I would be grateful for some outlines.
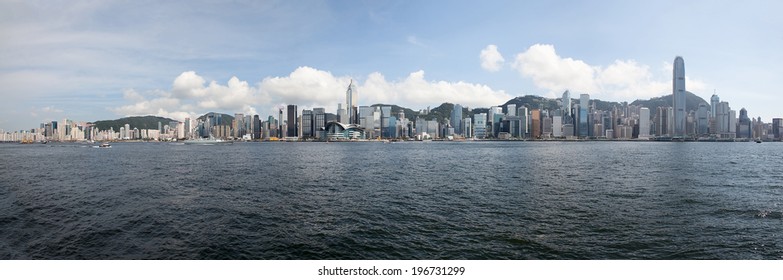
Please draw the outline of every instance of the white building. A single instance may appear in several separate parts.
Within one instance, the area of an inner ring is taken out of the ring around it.
[[[641,107],[639,113],[639,138],[642,139],[646,139],[650,137],[649,133],[650,131],[650,112],[649,108],[643,107]]]
[[[553,116],[552,119],[552,136],[558,138],[556,137],[561,137],[563,136],[562,123],[562,116]]]
[[[479,114],[475,114],[473,119],[473,123],[474,137],[477,138],[485,138],[486,136],[486,126],[487,114],[485,113],[481,113]]]

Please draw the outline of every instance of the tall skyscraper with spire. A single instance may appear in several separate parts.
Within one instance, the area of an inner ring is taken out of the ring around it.
[[[358,124],[357,115],[357,103],[358,95],[355,84],[353,86],[352,79],[346,92],[346,109],[348,117],[348,124]]]
[[[563,121],[567,123],[572,123],[570,120],[572,116],[571,115],[571,101],[570,92],[567,90],[563,93],[562,98],[562,104],[563,102],[562,108],[563,112],[562,116],[564,116]]]
[[[685,79],[684,70],[684,62],[683,58],[679,56],[675,58],[673,68],[673,97],[674,119],[674,137],[684,137],[686,133],[686,118],[687,114],[686,109]]]

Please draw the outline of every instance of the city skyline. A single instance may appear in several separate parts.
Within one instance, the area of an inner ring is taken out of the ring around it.
[[[689,60],[688,90],[707,100],[714,91],[735,108],[747,108],[751,118],[762,117],[767,123],[780,115],[775,105],[779,54],[783,38],[773,32],[783,23],[774,13],[782,3],[761,1],[746,3],[703,1],[677,4],[678,9],[670,9],[674,2],[642,3],[607,2],[489,3],[484,4],[449,2],[445,10],[443,2],[413,3],[371,2],[358,5],[344,2],[211,4],[196,2],[172,2],[159,4],[74,2],[68,5],[27,2],[2,2],[2,10],[14,13],[0,20],[0,30],[7,39],[0,43],[0,98],[0,128],[10,131],[36,127],[41,122],[60,119],[97,120],[133,115],[157,115],[179,119],[211,111],[275,116],[279,105],[298,104],[302,110],[323,107],[333,112],[345,93],[345,85],[353,80],[359,93],[358,104],[393,103],[413,109],[447,102],[473,108],[496,106],[514,97],[528,94],[558,98],[566,88],[575,95],[590,94],[592,98],[609,101],[630,101],[664,95],[671,91],[672,57],[681,56]],[[451,14],[470,11],[476,18],[469,21]]]

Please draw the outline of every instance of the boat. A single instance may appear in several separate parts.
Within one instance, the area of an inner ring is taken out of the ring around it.
[[[754,141],[757,143],[762,143],[762,140],[759,138],[758,138]]]
[[[226,144],[232,144],[233,142],[234,141],[218,139],[211,137],[209,138],[201,138],[191,139],[183,141],[184,144],[189,145],[207,145]]]
[[[109,143],[105,142],[97,146],[91,146],[94,148],[111,148],[111,145]]]

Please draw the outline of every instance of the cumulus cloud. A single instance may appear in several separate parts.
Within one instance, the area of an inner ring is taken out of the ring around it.
[[[591,65],[581,60],[559,56],[552,45],[537,44],[530,47],[525,51],[516,55],[513,67],[524,77],[530,78],[537,87],[548,91],[549,95],[554,96],[566,90],[576,92],[593,94],[597,98],[608,100],[633,100],[654,97],[671,93],[671,63],[668,68],[668,75],[654,76],[649,66],[640,64],[633,60],[616,60],[607,67]],[[695,91],[702,90],[705,86],[703,82],[693,80],[685,78],[688,91]]]
[[[489,45],[480,52],[481,67],[486,70],[491,72],[495,72],[499,71],[502,67],[505,60],[502,55],[497,49],[497,45]]]
[[[248,104],[256,103],[258,94],[256,89],[249,86],[247,82],[241,81],[235,77],[230,78],[226,85],[222,85],[214,81],[205,86],[205,79],[192,71],[181,73],[173,82],[171,91],[156,90],[141,94],[132,89],[125,90],[123,97],[132,104],[111,109],[116,113],[125,116],[135,115],[156,115],[181,120],[188,117],[193,118],[210,111],[216,111],[228,113],[240,113],[253,114],[257,113],[255,108]]]
[[[345,92],[352,78],[348,76],[335,76],[329,72],[309,67],[299,67],[285,77],[267,77],[253,86],[232,76],[225,85],[214,81],[207,83],[205,79],[192,71],[182,73],[173,82],[171,91],[153,91],[141,94],[133,90],[125,90],[124,97],[130,104],[112,109],[116,113],[123,115],[157,115],[182,120],[186,117],[193,118],[210,111],[229,113],[259,114],[263,117],[267,115],[276,115],[277,108],[289,104],[297,104],[300,110],[322,107],[329,112],[336,112],[338,103],[345,103]],[[443,102],[457,103],[471,107],[486,107],[503,103],[512,97],[503,91],[494,90],[485,85],[462,82],[436,81],[425,80],[424,71],[419,70],[410,74],[402,80],[389,81],[379,72],[370,73],[363,82],[353,81],[357,86],[359,105],[370,105],[379,103],[394,104],[416,109],[439,105]]]

